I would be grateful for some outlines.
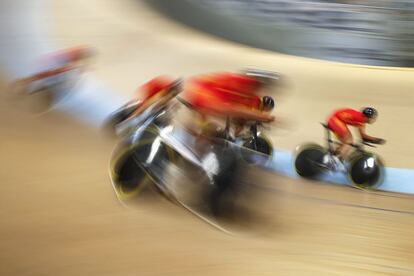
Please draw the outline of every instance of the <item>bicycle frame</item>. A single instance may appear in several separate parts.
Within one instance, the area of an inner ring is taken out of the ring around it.
[[[331,131],[328,126],[329,125],[327,125],[323,123],[320,124],[325,128],[326,132],[326,138],[327,136],[326,142],[327,140],[327,145],[329,153],[330,154],[334,153],[333,152],[333,148],[332,144],[335,142],[332,140]]]

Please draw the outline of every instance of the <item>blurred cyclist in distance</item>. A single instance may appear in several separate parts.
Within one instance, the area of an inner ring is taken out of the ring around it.
[[[67,95],[72,87],[80,80],[81,76],[87,69],[91,61],[92,57],[96,56],[95,50],[88,46],[77,46],[52,53],[42,58],[37,65],[38,68],[36,73],[27,77],[18,80],[13,84],[19,89],[16,91],[20,95],[30,95],[41,92],[48,92],[49,96],[53,98],[51,104]]]

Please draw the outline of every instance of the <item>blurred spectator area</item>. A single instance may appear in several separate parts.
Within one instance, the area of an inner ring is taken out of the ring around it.
[[[335,1],[317,0],[171,0],[167,1],[159,0],[147,0],[152,3],[157,2],[159,8],[176,19],[207,32],[241,43],[255,47],[266,49],[288,54],[342,62],[383,66],[414,67],[414,0],[357,0],[339,0]]]
[[[396,38],[396,36],[407,35],[413,36],[414,32],[413,23],[414,5],[414,1],[377,1],[373,0],[369,1],[344,1],[290,0],[197,0],[197,2],[207,8],[213,9],[223,14],[235,16],[241,16],[261,24],[282,26],[284,25],[325,29],[343,31],[347,31],[379,36]]]

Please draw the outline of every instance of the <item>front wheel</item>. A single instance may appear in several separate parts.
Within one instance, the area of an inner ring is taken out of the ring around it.
[[[323,169],[320,165],[323,161],[323,158],[327,152],[324,148],[316,144],[307,144],[298,148],[294,163],[294,166],[297,173],[299,176],[307,178],[315,178],[321,173]]]
[[[379,157],[374,154],[362,153],[355,156],[349,161],[349,165],[348,174],[350,179],[354,185],[360,188],[368,189],[372,189],[378,186],[382,183],[384,175],[384,167],[382,162]]]

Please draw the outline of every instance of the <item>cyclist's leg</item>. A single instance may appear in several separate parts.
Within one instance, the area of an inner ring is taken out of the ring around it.
[[[348,133],[344,136],[338,139],[340,140],[342,144],[338,147],[337,151],[337,155],[341,160],[345,160],[345,159],[348,155],[351,148],[350,144],[354,143],[353,142],[353,138],[352,135],[348,130]]]
[[[234,137],[236,138],[242,135],[243,135],[243,131],[245,130],[246,126],[246,121],[238,118],[239,119],[232,119],[231,122],[233,126],[234,130]]]
[[[334,154],[343,160],[345,159],[351,148],[349,144],[353,143],[353,137],[346,124],[337,118],[333,117],[328,121],[328,125],[329,129],[333,132],[340,142],[341,144],[335,149]]]

